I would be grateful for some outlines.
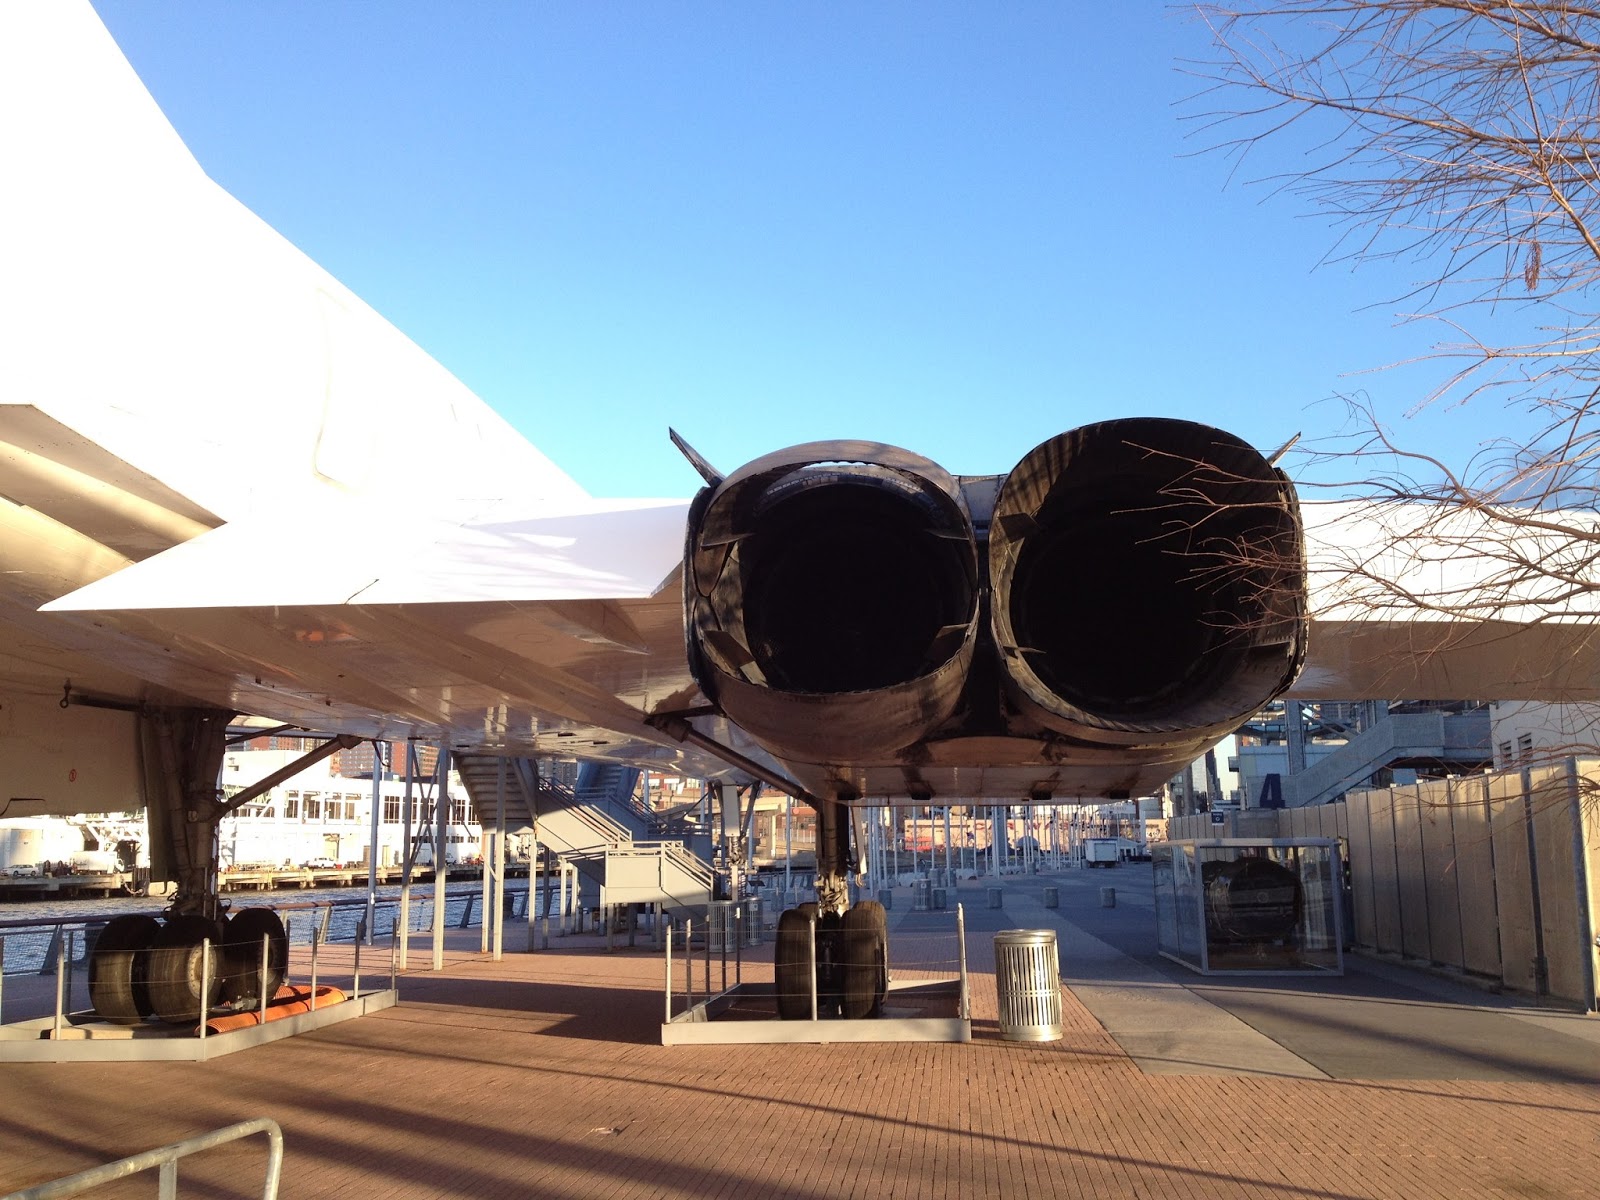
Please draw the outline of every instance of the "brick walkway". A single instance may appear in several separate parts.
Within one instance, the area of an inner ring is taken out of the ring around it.
[[[670,1049],[659,1046],[661,959],[646,947],[606,953],[594,939],[567,939],[553,952],[480,960],[476,932],[464,932],[442,975],[414,971],[403,979],[400,1008],[204,1064],[0,1065],[0,1193],[256,1115],[274,1117],[286,1132],[283,1197],[873,1197],[1037,1196],[1266,1197],[1591,1197],[1600,1183],[1600,1094],[1585,1086],[1540,1083],[1327,1080],[1143,1074],[1070,992],[1062,1041],[1033,1046],[1000,1040],[987,933],[969,935],[976,1037],[971,1045],[852,1045]],[[186,1161],[181,1196],[260,1195],[260,1141]],[[149,1197],[156,1184],[150,1176],[93,1195]],[[746,959],[746,979],[770,978],[770,944]],[[964,888],[970,911],[983,894]]]

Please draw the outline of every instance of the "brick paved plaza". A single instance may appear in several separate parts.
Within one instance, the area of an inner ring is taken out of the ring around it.
[[[980,887],[965,884],[974,995],[972,1044],[660,1047],[662,962],[645,944],[608,953],[596,938],[568,938],[549,952],[480,959],[475,931],[461,931],[443,974],[415,970],[401,980],[402,1005],[376,1015],[203,1064],[0,1064],[0,1193],[256,1115],[275,1118],[286,1133],[283,1197],[789,1197],[1126,1196],[1181,1197],[1592,1197],[1600,1183],[1600,1090],[1587,1078],[1313,1078],[1266,1074],[1184,1074],[1183,1062],[1134,1061],[1070,989],[1065,998],[1065,1038],[1041,1045],[999,1039],[989,931],[1017,924],[1021,886],[1008,884],[1006,911],[987,911]],[[264,1156],[260,1139],[184,1161],[181,1196],[258,1195]],[[747,952],[745,978],[770,978],[771,944]],[[156,1181],[149,1175],[93,1194],[150,1197]],[[919,942],[908,913],[893,913],[910,946]]]

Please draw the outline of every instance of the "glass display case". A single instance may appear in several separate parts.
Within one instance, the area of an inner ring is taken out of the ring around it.
[[[1152,847],[1159,953],[1203,974],[1272,974],[1343,973],[1342,874],[1338,842],[1331,839],[1222,839],[1167,842]]]

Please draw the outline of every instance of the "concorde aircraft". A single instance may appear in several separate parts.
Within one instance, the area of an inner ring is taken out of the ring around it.
[[[1393,513],[1306,505],[1271,458],[1234,435],[1193,422],[1129,417],[1060,433],[994,476],[958,477],[901,448],[848,441],[795,446],[724,473],[681,443],[705,486],[688,501],[593,498],[413,343],[204,175],[86,1],[35,0],[0,8],[0,85],[5,348],[0,374],[0,814],[28,815],[148,805],[157,841],[153,856],[179,884],[169,929],[179,942],[215,918],[215,782],[229,720],[242,713],[360,739],[422,737],[507,756],[608,758],[707,779],[766,782],[819,811],[819,928],[864,934],[882,965],[883,910],[848,900],[851,804],[1106,799],[1151,791],[1274,697],[1600,699],[1592,610],[1497,611],[1495,620],[1463,620],[1362,597],[1375,575],[1415,573],[1417,590],[1487,586],[1496,568],[1455,556],[1390,563]]]

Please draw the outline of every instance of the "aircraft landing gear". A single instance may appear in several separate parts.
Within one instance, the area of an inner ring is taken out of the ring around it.
[[[118,917],[107,924],[97,939],[89,957],[89,990],[94,1011],[101,1019],[121,1024],[140,1024],[152,1016],[165,1023],[179,1025],[198,1020],[203,994],[210,1012],[226,1001],[236,1009],[257,1008],[264,993],[269,1001],[287,977],[288,941],[280,918],[269,909],[245,909],[222,921],[193,915],[169,915],[163,923],[143,914]],[[210,938],[209,975],[201,943]],[[263,943],[267,948],[265,978],[262,973]]]
[[[814,927],[816,1017],[858,1019],[881,1016],[887,985],[887,917],[883,906],[874,900],[850,904],[846,874],[849,858],[849,823],[845,818],[845,805],[834,799],[819,805],[817,900],[786,911],[779,916],[774,958],[774,975],[780,1019],[810,1019],[813,981],[810,975]]]

